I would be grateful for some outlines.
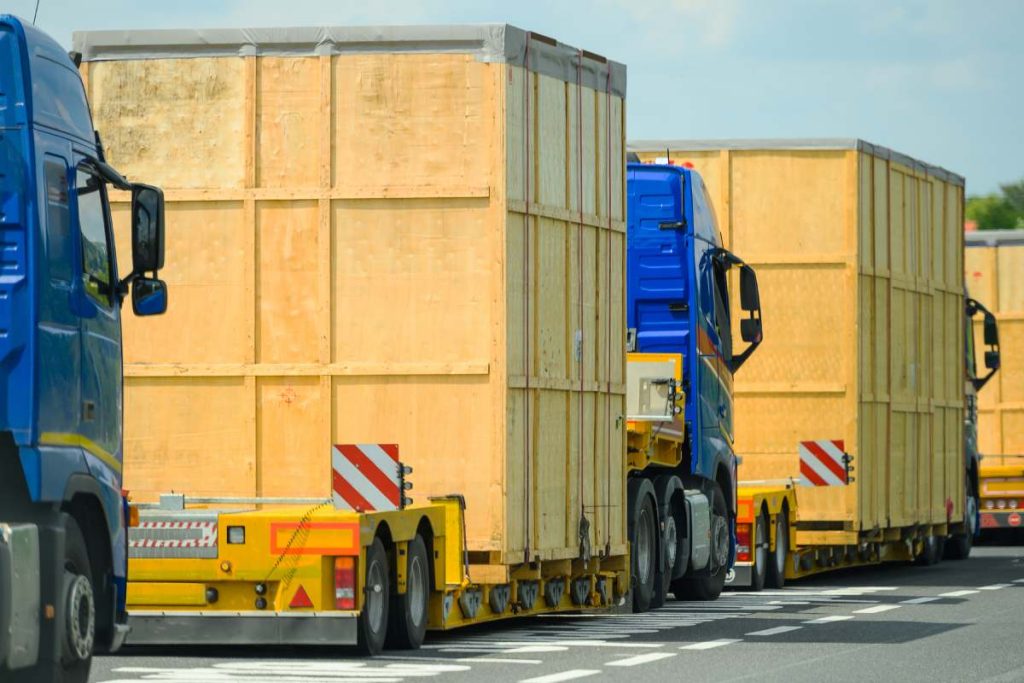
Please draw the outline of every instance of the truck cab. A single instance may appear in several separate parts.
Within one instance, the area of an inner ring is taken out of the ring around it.
[[[126,508],[122,492],[122,396],[121,307],[130,292],[135,315],[157,315],[166,309],[166,286],[155,274],[163,264],[163,195],[156,187],[129,183],[105,161],[75,61],[50,37],[14,16],[0,15],[0,394],[0,679],[86,681],[92,652],[115,650],[126,637]],[[108,192],[116,190],[132,193],[132,272],[119,278]]]
[[[676,535],[693,541],[678,544],[671,563],[663,558],[660,590],[705,600],[716,598],[735,557],[737,458],[733,450],[733,376],[762,340],[760,303],[754,270],[726,249],[705,185],[697,171],[675,165],[630,163],[627,172],[627,313],[630,374],[628,392],[650,393],[652,387],[666,387],[670,405],[663,420],[639,408],[652,402],[645,397],[633,401],[628,395],[633,498],[641,495],[638,482],[651,479],[661,524],[677,528]],[[701,552],[687,564],[679,560],[693,554],[703,528],[694,524],[706,515],[710,518],[710,560],[705,564]],[[657,378],[634,368],[652,363],[674,365],[675,377]],[[733,309],[740,309],[747,314],[740,322],[740,335],[747,346],[738,352],[734,347]],[[666,476],[681,482],[681,505],[672,502],[674,485],[663,485]],[[739,300],[734,308],[730,271],[739,270]],[[670,548],[674,541],[660,538],[661,548]]]

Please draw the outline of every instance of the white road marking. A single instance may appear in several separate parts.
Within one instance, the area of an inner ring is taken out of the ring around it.
[[[738,639],[719,639],[717,640],[707,641],[694,643],[682,646],[678,649],[687,650],[706,650],[724,646],[739,642],[742,642]]]
[[[598,670],[575,669],[562,672],[523,680],[521,683],[558,683],[562,681],[572,680],[595,675],[602,673]]]
[[[1013,583],[1024,583],[1024,578],[1020,579],[1013,580]]]
[[[803,622],[805,624],[823,624],[851,620],[855,617],[848,615],[833,615],[831,616],[826,616]]]
[[[799,630],[803,627],[801,626],[779,626],[744,634],[747,636],[771,636],[794,631]]]
[[[632,657],[607,663],[607,666],[626,667],[630,667],[644,664],[665,659],[676,656],[677,653],[657,652],[638,655]]]
[[[872,614],[881,613],[894,610],[899,609],[901,605],[878,605],[858,610],[855,610],[855,613],[864,614]]]
[[[925,597],[920,597],[911,599],[903,600],[900,604],[923,604],[932,602],[940,600],[942,598],[935,596],[929,596]]]
[[[984,586],[979,587],[980,590],[997,590],[1002,589],[1007,587],[1011,587],[1011,584],[999,583],[1001,584],[995,584]]]
[[[960,590],[956,591],[948,592],[940,594],[940,597],[961,597],[965,596],[979,593],[979,590]]]
[[[527,664],[532,665],[543,664],[543,660],[531,659],[507,658],[485,657],[475,657],[453,658],[424,656],[378,655],[374,658],[382,661],[391,660],[413,662],[419,661],[434,662],[442,662],[449,663],[453,662],[466,663],[474,663],[481,662],[486,663],[519,664]]]
[[[116,674],[137,674],[139,678],[107,679],[107,683],[130,683],[149,681],[171,681],[178,683],[343,683],[349,682],[400,683],[408,678],[431,677],[470,670],[470,666],[451,664],[407,662],[368,666],[366,662],[352,662],[322,661],[310,662],[271,660],[257,661],[225,662],[191,668],[137,667],[119,667],[112,670]]]

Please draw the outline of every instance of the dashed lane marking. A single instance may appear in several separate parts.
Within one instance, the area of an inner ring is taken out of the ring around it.
[[[831,615],[809,620],[802,623],[807,624],[823,624],[851,620],[855,618],[850,615]]]
[[[1019,579],[1013,580],[1013,583],[1024,584],[1024,578]]]
[[[901,604],[924,604],[937,601],[942,598],[935,596],[928,596],[926,597],[921,597],[909,599],[901,601]]]
[[[197,683],[285,683],[295,681],[303,683],[338,683],[372,681],[376,683],[400,683],[409,678],[433,677],[470,670],[470,666],[451,664],[427,663],[398,663],[368,666],[365,662],[306,662],[277,660],[273,661],[249,661],[218,663],[208,666],[174,668],[166,667],[120,667],[113,669],[112,673],[119,675],[127,674],[131,676],[104,680],[110,683],[148,683],[152,682]]]
[[[886,612],[899,609],[901,605],[878,605],[854,611],[854,613],[863,614],[874,614]]]
[[[607,663],[606,666],[625,667],[630,667],[644,664],[669,658],[676,656],[676,653],[657,652],[653,653],[649,653]]]
[[[575,669],[552,674],[523,680],[521,683],[555,683],[587,677],[600,674],[599,670]]]
[[[545,663],[541,660],[535,659],[501,658],[491,657],[471,657],[455,658],[409,655],[410,656],[394,655],[378,655],[374,658],[383,661],[396,660],[394,661],[415,662],[420,661],[449,663],[453,662],[470,664],[475,663],[521,664],[530,665],[537,665]]]
[[[681,650],[707,650],[729,645],[735,643],[742,641],[739,639],[718,639],[716,640],[692,643],[680,647]]]
[[[995,584],[984,586],[979,587],[980,590],[985,590],[989,591],[994,590],[999,590],[1007,587],[1011,587],[1011,584],[999,583],[1000,584]]]
[[[766,629],[748,633],[745,635],[750,636],[772,636],[799,630],[803,627],[801,626],[780,626]]]
[[[965,596],[979,593],[979,590],[960,590],[956,591],[953,591],[940,594],[940,597],[961,597]]]

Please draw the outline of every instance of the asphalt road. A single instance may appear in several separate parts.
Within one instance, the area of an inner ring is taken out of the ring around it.
[[[426,679],[462,681],[476,680],[551,683],[581,679],[597,680],[818,681],[969,681],[1024,682],[1024,544],[976,547],[970,560],[927,567],[893,566],[840,572],[791,584],[781,591],[725,593],[716,603],[676,602],[649,614],[541,618],[430,636],[422,650],[366,659],[344,651],[317,649],[131,649],[95,660],[91,680],[98,683],[158,681],[182,683],[341,683],[347,681],[402,682]]]

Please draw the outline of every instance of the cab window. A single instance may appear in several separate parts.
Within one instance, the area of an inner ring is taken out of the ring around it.
[[[48,157],[44,163],[44,170],[46,189],[46,221],[47,255],[50,279],[70,283],[73,263],[70,236],[69,187],[67,168],[63,159]]]
[[[88,169],[80,166],[76,174],[76,186],[77,206],[82,242],[82,266],[86,290],[91,297],[105,304],[110,303],[112,277],[110,240],[105,207],[105,189],[102,181]]]

